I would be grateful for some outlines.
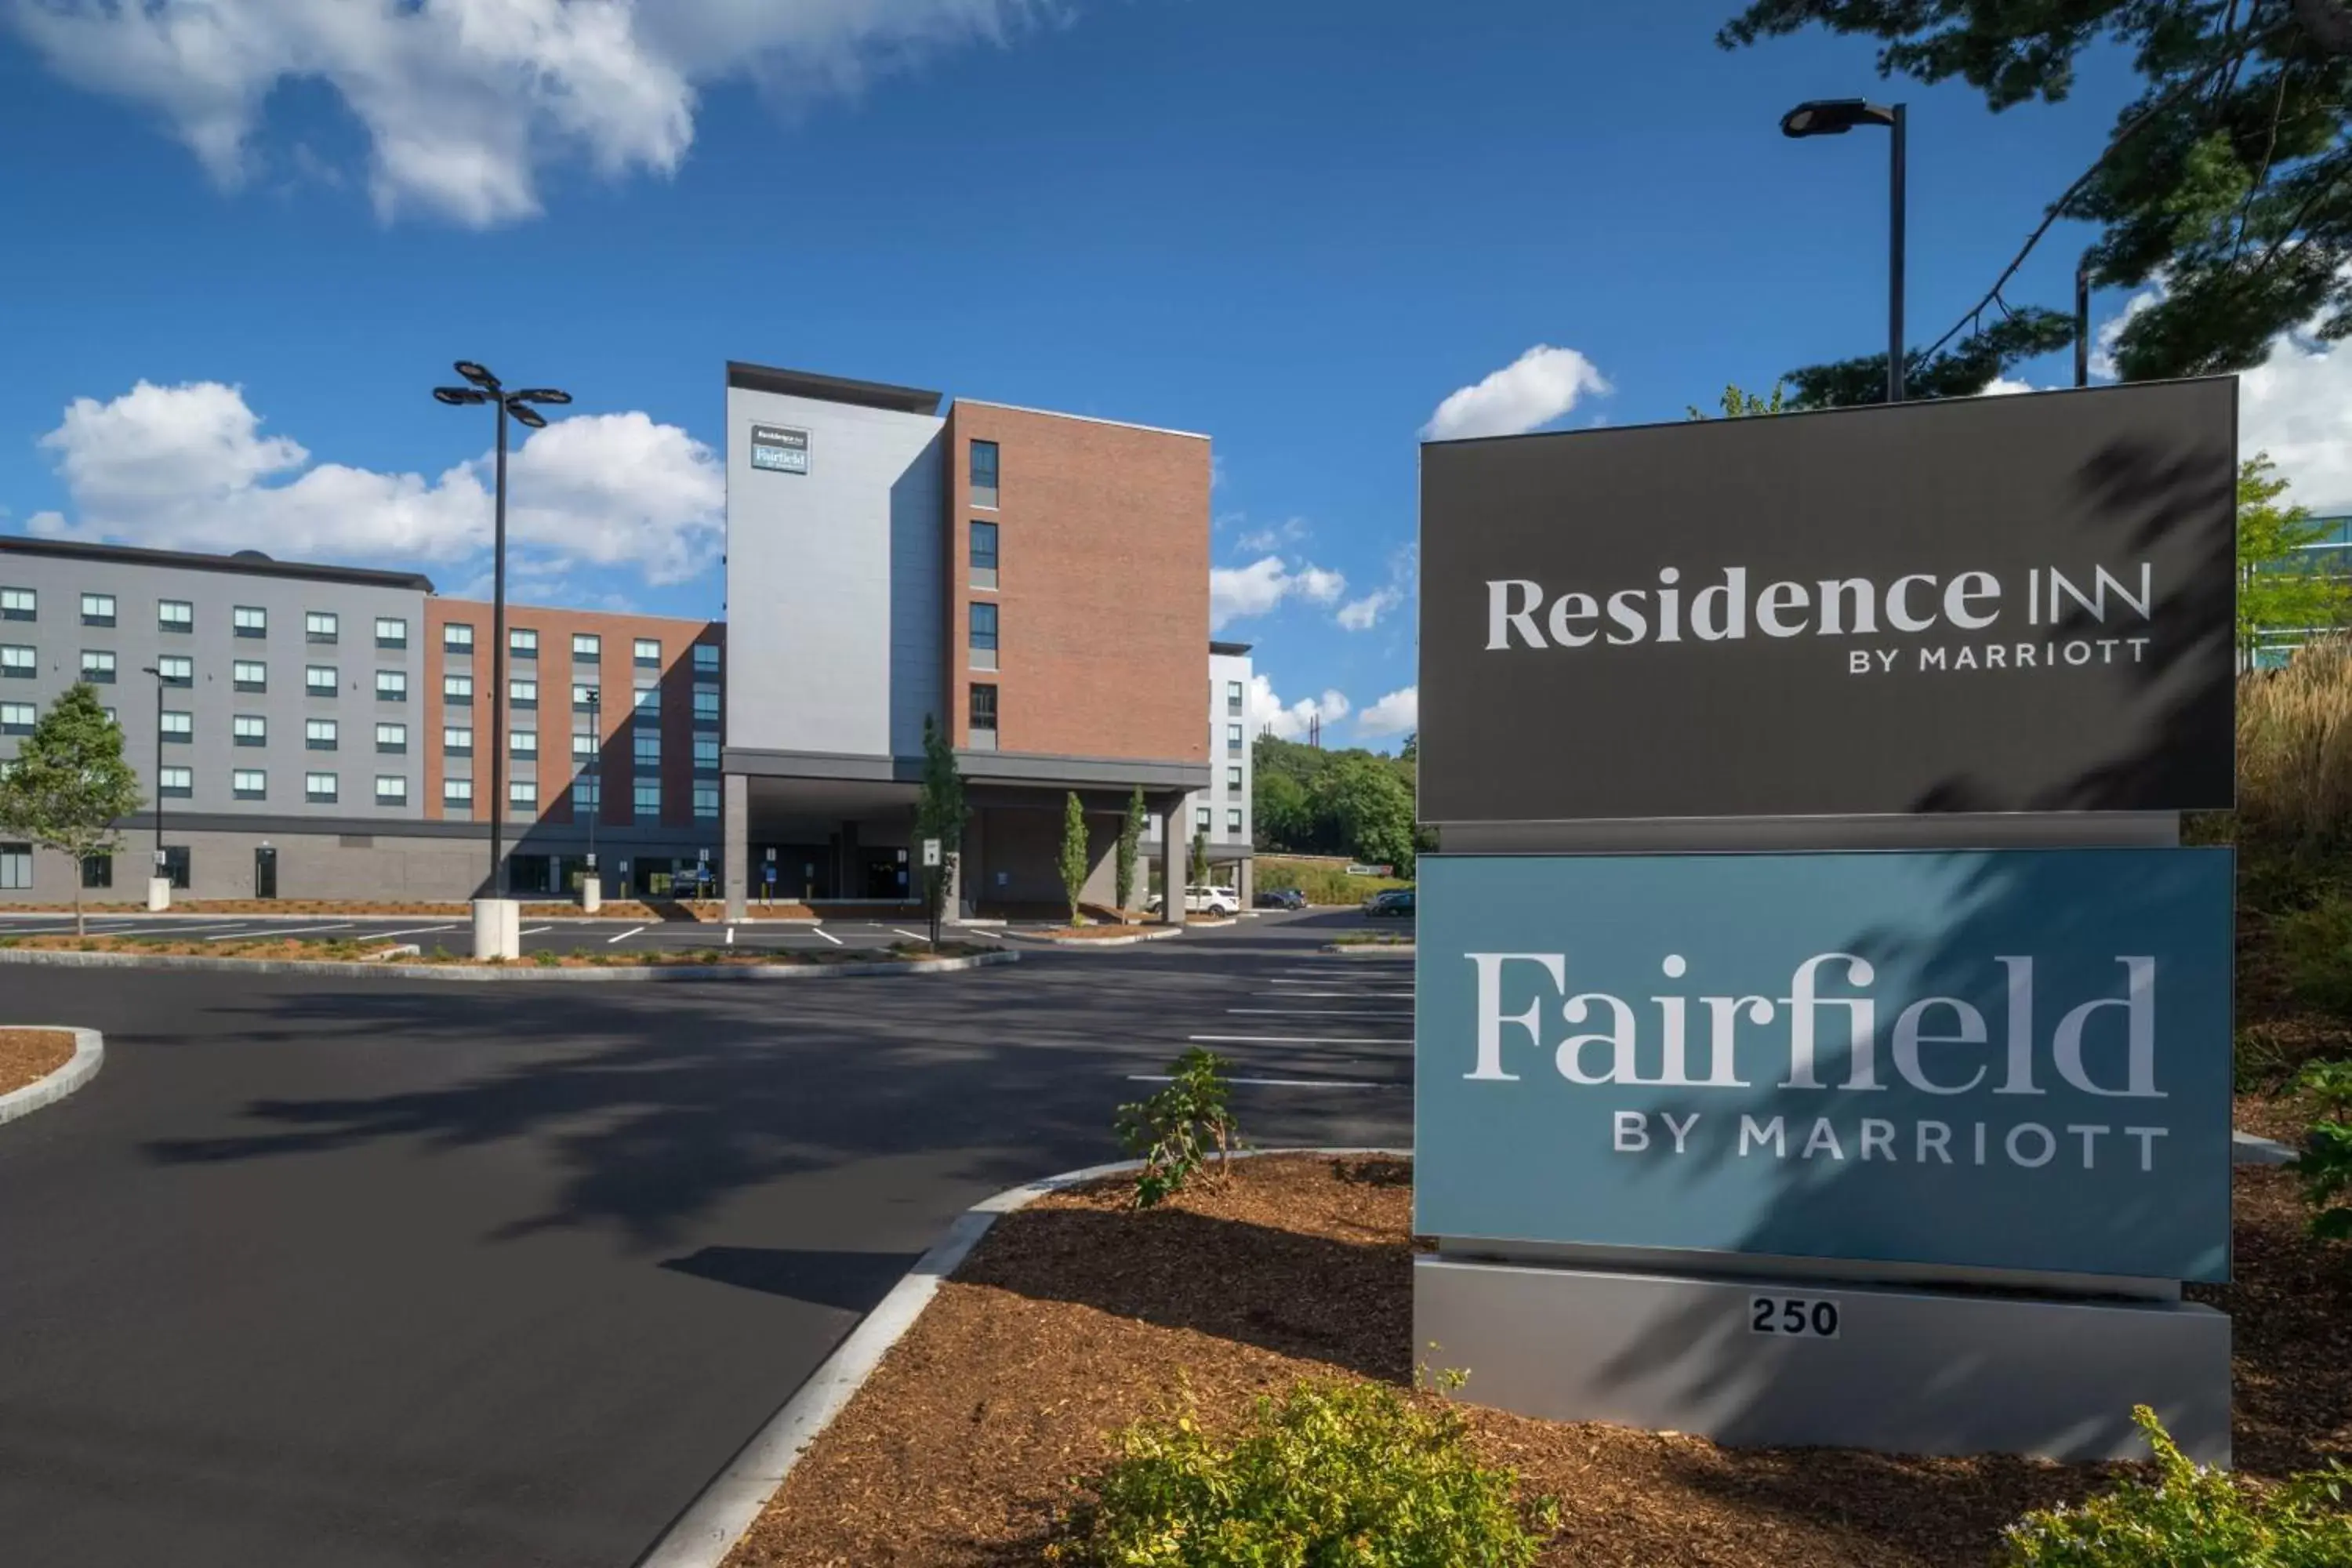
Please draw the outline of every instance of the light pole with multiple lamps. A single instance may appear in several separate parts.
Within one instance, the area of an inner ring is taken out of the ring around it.
[[[566,405],[572,401],[568,393],[550,388],[532,388],[509,392],[493,374],[478,363],[460,361],[453,366],[468,385],[435,387],[432,395],[443,404],[457,406],[489,404],[496,412],[492,723],[489,899],[504,903],[508,880],[503,851],[503,821],[507,807],[505,774],[507,679],[506,582],[506,540],[508,424],[509,416],[532,429],[543,428],[547,422],[532,405]],[[478,919],[477,946],[481,945]]]
[[[1905,340],[1904,322],[1906,213],[1906,105],[1879,105],[1861,99],[1807,100],[1785,114],[1780,124],[1784,135],[1793,138],[1843,134],[1858,125],[1883,125],[1891,132],[1889,237],[1889,336],[1887,402],[1899,403],[1905,399]]]
[[[165,681],[159,666],[142,667],[141,671],[155,679],[156,700],[155,741],[157,750],[153,819],[153,867],[150,879],[148,904],[151,910],[168,909],[170,900],[170,878],[163,844],[163,799],[164,733],[163,725]]]
[[[601,875],[598,868],[595,843],[596,825],[602,810],[601,776],[601,687],[589,687],[586,692],[586,703],[590,718],[590,737],[592,741],[588,771],[594,786],[588,813],[588,838],[585,877],[583,880],[583,904],[592,913],[601,907]]]

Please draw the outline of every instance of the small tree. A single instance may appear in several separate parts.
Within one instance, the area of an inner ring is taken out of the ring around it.
[[[1776,415],[1792,411],[1792,405],[1786,400],[1783,384],[1776,380],[1768,397],[1744,390],[1735,384],[1727,384],[1720,399],[1722,417],[1732,418]],[[1702,421],[1715,417],[1695,405],[1686,405],[1688,420]]]
[[[92,687],[79,682],[61,694],[20,745],[14,765],[0,780],[0,831],[27,838],[72,859],[76,935],[86,934],[80,864],[93,856],[113,853],[121,844],[115,822],[136,812],[142,805],[134,773],[123,758],[121,731],[106,714]]]
[[[1205,829],[1196,827],[1192,843],[1188,879],[1189,885],[1196,887],[1207,885],[1210,873],[1210,864],[1207,851]]]
[[[917,839],[938,838],[942,847],[940,866],[923,868],[926,903],[932,945],[938,945],[947,889],[952,880],[960,858],[960,844],[969,814],[959,768],[943,730],[927,714],[923,731],[924,766],[918,803]]]
[[[1122,912],[1131,908],[1139,848],[1146,816],[1143,792],[1139,784],[1133,791],[1122,820],[1118,844],[1115,868],[1117,904]]]
[[[1076,792],[1066,795],[1064,829],[1058,861],[1058,868],[1069,909],[1071,924],[1076,927],[1080,921],[1079,903],[1089,868],[1087,832],[1082,804]]]
[[[2237,483],[2237,560],[2240,582],[2237,602],[2237,637],[2242,654],[2251,663],[2265,631],[2315,632],[2339,626],[2352,607],[2352,588],[2298,552],[2330,531],[2330,524],[2313,521],[2306,507],[2280,505],[2290,481],[2279,476],[2266,452],[2242,462]]]

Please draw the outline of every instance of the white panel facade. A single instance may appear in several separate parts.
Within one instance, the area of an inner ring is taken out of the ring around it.
[[[1250,846],[1254,826],[1251,815],[1253,776],[1252,741],[1244,717],[1254,665],[1249,656],[1212,653],[1210,659],[1211,690],[1211,787],[1201,799],[1210,813],[1208,840],[1212,846]]]

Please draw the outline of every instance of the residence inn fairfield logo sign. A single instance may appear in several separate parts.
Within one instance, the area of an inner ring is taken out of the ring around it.
[[[1423,861],[1416,1057],[1416,1231],[1447,1237],[2219,1280],[2228,1272],[2231,952],[2229,850],[2124,848],[1889,854],[1440,857]]]
[[[1817,414],[1428,444],[1423,447],[1422,814],[1433,822],[2042,810],[2180,810],[2231,805],[2235,384],[2227,378]]]

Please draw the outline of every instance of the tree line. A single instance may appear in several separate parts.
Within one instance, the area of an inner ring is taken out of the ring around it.
[[[1364,863],[1391,865],[1400,877],[1412,878],[1418,852],[1427,847],[1416,826],[1417,736],[1408,736],[1399,754],[1392,757],[1361,748],[1328,751],[1268,735],[1260,735],[1254,746],[1253,816],[1255,846],[1260,852],[1344,855]]]

